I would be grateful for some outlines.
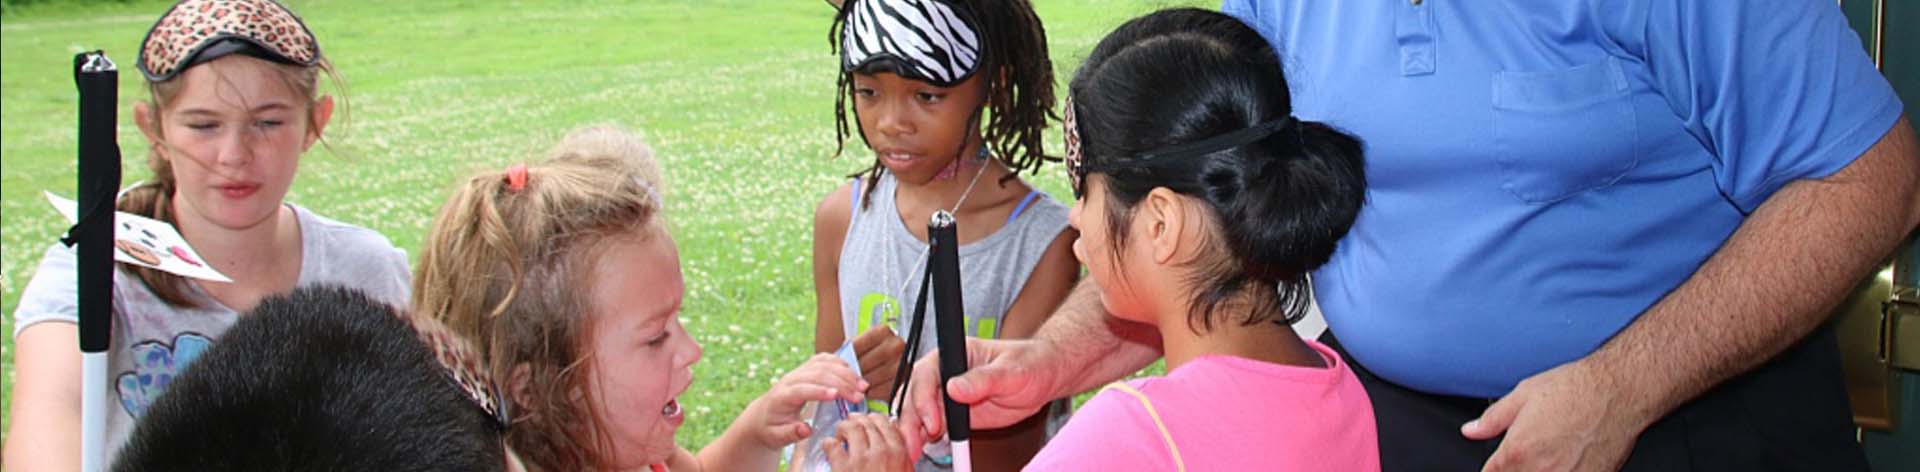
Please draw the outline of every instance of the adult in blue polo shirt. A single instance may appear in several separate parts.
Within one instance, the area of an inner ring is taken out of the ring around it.
[[[1296,88],[1295,113],[1351,131],[1368,142],[1369,202],[1336,256],[1315,275],[1316,295],[1333,336],[1364,374],[1377,410],[1386,469],[1570,465],[1668,470],[1686,466],[1865,468],[1852,430],[1831,331],[1817,328],[1832,305],[1914,226],[1916,157],[1899,102],[1832,1],[1594,0],[1553,2],[1416,0],[1263,2],[1228,0],[1222,9],[1253,24],[1278,46]],[[1475,441],[1505,434],[1504,443]]]
[[[1898,101],[1831,0],[1570,0],[1566,1],[1332,0],[1227,0],[1222,9],[1256,26],[1282,51],[1298,117],[1343,127],[1368,143],[1368,204],[1333,259],[1312,279],[1334,343],[1344,348],[1373,398],[1386,470],[1559,469],[1861,470],[1866,466],[1853,436],[1831,331],[1819,327],[1831,307],[1920,221],[1920,157]],[[1048,399],[1101,385],[1151,362],[1159,353],[1130,338],[1152,335],[1102,318],[1098,297],[1082,286],[1031,342],[970,342],[973,371],[948,385],[954,399],[974,405],[975,426],[987,427],[1031,413]]]

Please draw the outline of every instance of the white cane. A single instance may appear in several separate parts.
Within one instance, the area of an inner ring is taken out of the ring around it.
[[[929,265],[933,287],[932,294],[940,356],[940,385],[945,385],[954,377],[964,374],[968,366],[958,250],[956,219],[950,212],[938,211],[933,214],[928,226],[930,248]],[[951,399],[942,387],[946,423],[953,461],[953,469],[957,472],[971,472],[970,434],[971,430],[968,406]]]
[[[81,445],[81,470],[85,472],[105,470],[105,418],[110,409],[107,386],[109,373],[108,358],[112,326],[114,204],[120,179],[120,155],[116,140],[117,88],[117,67],[101,50],[75,55],[75,81],[79,94],[77,155],[78,181],[76,222],[64,242],[75,247],[77,258],[77,296],[79,343],[83,358]]]

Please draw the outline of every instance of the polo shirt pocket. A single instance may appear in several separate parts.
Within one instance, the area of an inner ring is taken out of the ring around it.
[[[1618,59],[1608,57],[1601,61],[1567,68],[1541,71],[1498,71],[1492,76],[1492,108],[1493,148],[1502,173],[1502,188],[1527,203],[1549,203],[1614,184],[1639,162],[1638,128],[1626,77]]]

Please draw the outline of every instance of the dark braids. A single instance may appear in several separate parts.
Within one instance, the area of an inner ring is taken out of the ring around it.
[[[953,0],[972,11],[980,25],[983,47],[983,61],[975,74],[987,74],[986,111],[975,116],[986,124],[982,136],[984,146],[1012,172],[1000,179],[1002,186],[1023,171],[1035,174],[1044,162],[1059,162],[1061,157],[1045,155],[1043,133],[1049,122],[1060,120],[1053,108],[1055,102],[1053,66],[1048,52],[1044,27],[1028,0]],[[853,95],[853,73],[838,74],[834,111],[836,122],[836,157],[843,154],[848,135],[856,131],[864,140],[864,132],[857,120],[849,120],[847,99]],[[828,39],[834,52],[840,55],[853,0],[842,3],[829,30]],[[847,177],[863,179],[862,205],[868,204],[883,168],[877,157],[869,166]]]

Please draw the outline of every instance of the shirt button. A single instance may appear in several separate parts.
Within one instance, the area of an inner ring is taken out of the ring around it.
[[[1414,6],[1418,6],[1422,5],[1423,1],[1424,0],[1410,0],[1410,3]]]

